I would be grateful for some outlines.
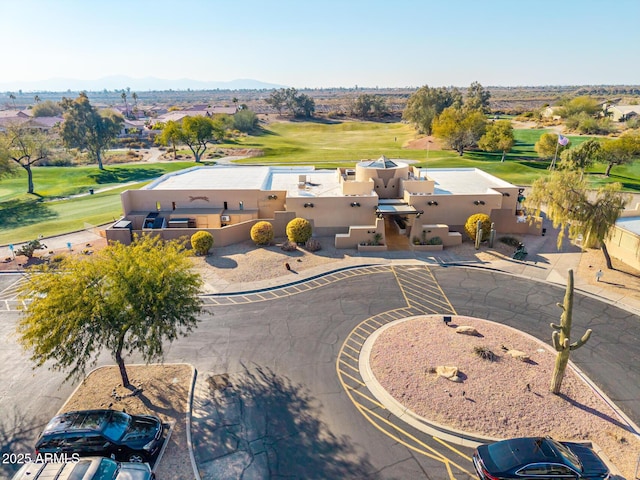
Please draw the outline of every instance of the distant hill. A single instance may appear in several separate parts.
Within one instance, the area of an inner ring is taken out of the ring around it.
[[[118,90],[129,88],[133,91],[158,91],[181,90],[247,90],[278,89],[286,86],[249,79],[237,79],[229,81],[202,81],[190,79],[181,79],[171,80],[152,77],[136,78],[125,76],[108,76],[99,79],[91,80],[85,80],[62,78],[55,78],[44,80],[17,82],[0,82],[0,91],[46,92],[89,91]]]

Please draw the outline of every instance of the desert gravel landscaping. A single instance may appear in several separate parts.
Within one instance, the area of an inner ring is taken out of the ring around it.
[[[172,426],[171,434],[165,450],[154,469],[158,479],[185,480],[192,480],[194,475],[187,442],[186,423],[188,408],[188,400],[193,381],[193,367],[185,364],[168,364],[164,365],[133,365],[127,367],[131,385],[142,390],[138,395],[126,397],[132,391],[123,387],[117,366],[98,368],[88,375],[60,410],[60,412],[79,410],[109,408],[116,410],[126,409],[128,413],[154,415]],[[124,398],[117,400],[113,394],[114,390],[116,395]]]
[[[614,410],[569,367],[566,372],[560,395],[550,393],[549,388],[555,361],[555,351],[540,341],[503,325],[469,317],[453,317],[450,327],[445,325],[441,316],[423,316],[393,324],[381,333],[374,343],[370,357],[371,368],[378,382],[400,403],[429,421],[483,437],[504,438],[527,436],[548,435],[561,440],[592,441],[600,447],[626,478],[632,478],[640,446],[640,439],[627,431]],[[432,371],[439,366],[456,366],[460,371],[458,383],[439,376]],[[474,354],[474,347],[486,347],[497,356],[493,362]],[[505,348],[518,350],[530,356],[530,361],[521,361],[506,354]],[[457,333],[454,324],[474,327],[479,332],[478,336]]]

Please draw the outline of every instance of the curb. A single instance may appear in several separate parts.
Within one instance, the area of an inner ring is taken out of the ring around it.
[[[193,403],[195,388],[197,377],[197,371],[193,365],[189,364],[192,369],[192,380],[188,400],[186,416],[186,429],[187,445],[194,475],[194,480],[201,480],[201,479],[195,458],[191,430],[191,423]]]
[[[191,418],[193,399],[197,374],[195,367],[191,363],[177,363],[129,364],[126,366],[135,366],[139,367],[144,366],[184,365],[191,368],[191,376],[190,389],[187,402],[187,411],[185,415],[185,420],[187,443],[188,450],[195,480],[201,480],[197,467],[193,450],[193,446],[191,432]],[[67,398],[56,414],[57,415],[64,413],[65,407],[74,396],[87,378],[93,373],[101,369],[118,367],[115,365],[103,365],[93,369],[87,373]],[[174,427],[175,422],[170,424],[169,431],[156,460],[154,467],[160,463],[163,454],[165,450]]]
[[[390,327],[416,318],[429,317],[441,318],[441,315],[421,315],[399,319],[384,325],[373,332],[365,341],[361,349],[358,361],[360,374],[366,386],[376,399],[394,415],[420,431],[455,444],[467,447],[474,448],[483,443],[491,443],[504,439],[473,434],[431,421],[417,414],[396,400],[378,381],[373,373],[370,362],[370,355],[377,337]],[[570,359],[568,365],[572,369],[579,379],[585,383],[593,392],[597,396],[609,406],[632,435],[640,438],[640,428],[616,406],[614,402],[583,373]],[[608,466],[612,474],[620,475],[619,471],[597,444],[590,441],[587,444],[591,444]],[[533,336],[504,324],[498,324],[538,343],[548,351],[553,352],[551,347]],[[492,323],[498,323],[474,317],[458,316],[476,319]]]

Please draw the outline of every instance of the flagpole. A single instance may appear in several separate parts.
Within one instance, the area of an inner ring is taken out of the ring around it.
[[[558,136],[558,140],[556,143],[556,147],[554,157],[551,164],[549,168],[549,170],[553,170],[555,166],[558,152],[560,143],[559,142],[559,138]]]

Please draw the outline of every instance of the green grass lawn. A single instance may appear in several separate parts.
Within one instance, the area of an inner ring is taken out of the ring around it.
[[[410,141],[419,138],[412,126],[402,123],[354,122],[282,122],[271,124],[257,135],[242,137],[218,147],[243,149],[250,148],[264,150],[264,156],[235,162],[241,164],[314,165],[318,168],[350,167],[362,159],[375,159],[382,156],[418,161],[416,165],[434,168],[478,168],[516,185],[530,185],[535,179],[548,173],[549,161],[540,159],[534,150],[534,144],[546,130],[538,129],[515,130],[516,145],[501,163],[501,154],[470,151],[461,156],[450,150],[441,151],[405,148]],[[136,188],[165,173],[193,166],[193,162],[172,162],[152,164],[123,164],[107,166],[105,171],[98,170],[97,166],[69,167],[34,167],[35,195],[26,195],[26,175],[21,172],[18,177],[0,180],[0,244],[25,242],[40,235],[49,236],[108,222],[121,216],[120,192],[127,188]],[[614,181],[622,182],[627,191],[640,192],[640,161],[630,165],[614,167],[610,178],[603,177],[606,165],[596,165],[588,171],[588,177],[595,187]],[[50,200],[87,192],[89,188],[97,189],[121,185],[130,182],[137,182],[135,186],[125,187],[93,195],[54,202]],[[574,146],[590,138],[586,136],[568,136]],[[187,149],[180,153],[191,154]]]
[[[26,175],[22,170],[16,177],[0,180],[0,244],[24,242],[35,238],[39,235],[49,236],[85,228],[89,225],[104,224],[120,217],[122,210],[119,194],[126,189],[138,188],[147,182],[166,173],[187,168],[195,164],[191,162],[173,162],[153,164],[125,164],[106,167],[104,171],[100,171],[97,166],[67,167],[34,167],[34,177],[35,195],[25,193],[27,184]],[[104,192],[65,200],[55,200],[88,192],[89,188],[99,189],[117,186],[136,181],[134,185],[121,187]]]

